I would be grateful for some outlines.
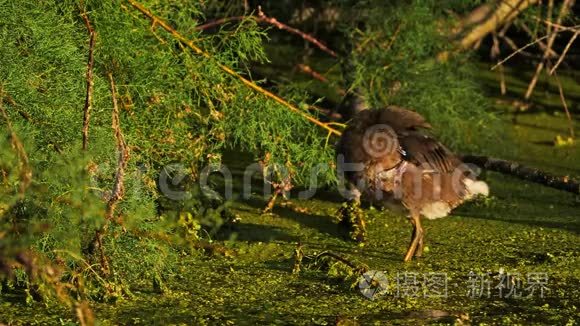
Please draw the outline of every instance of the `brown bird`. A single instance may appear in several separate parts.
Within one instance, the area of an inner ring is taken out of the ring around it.
[[[342,135],[337,147],[338,173],[345,178],[346,186],[343,193],[349,201],[341,210],[342,218],[341,224],[346,225],[351,229],[351,237],[364,242],[365,232],[365,222],[359,207],[361,195],[371,202],[378,202],[390,207],[403,205],[409,212],[409,218],[413,226],[412,239],[404,258],[407,262],[414,256],[422,256],[424,241],[424,233],[421,223],[421,216],[431,219],[447,216],[451,210],[476,195],[488,196],[489,190],[485,182],[476,180],[474,172],[447,148],[430,135],[425,133],[420,129],[430,129],[431,125],[418,113],[395,106],[390,106],[383,109],[371,109],[360,112],[353,118]]]

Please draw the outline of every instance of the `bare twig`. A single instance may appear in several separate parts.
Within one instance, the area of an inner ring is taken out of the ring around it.
[[[578,32],[575,32],[569,41],[566,46],[555,65],[552,68],[549,73],[550,75],[554,74],[555,71],[560,64],[563,60],[568,52],[571,46],[574,42],[577,37],[580,33],[580,31],[576,31]]]
[[[546,49],[543,56],[542,61],[538,63],[535,73],[531,81],[525,94],[525,99],[528,100],[531,96],[535,88],[540,73],[543,69],[545,65],[545,60],[549,58],[552,47],[554,43],[556,37],[559,31],[558,29],[554,29],[554,31],[551,31],[551,26],[548,26],[548,35],[550,35],[547,42]],[[557,18],[556,19],[556,24],[561,24],[562,20],[566,14],[570,6],[573,1],[569,0],[564,0]],[[553,5],[553,0],[550,0],[549,5],[549,15],[548,17],[551,21],[551,9]]]
[[[537,64],[536,69],[532,78],[529,84],[524,97],[525,100],[529,100],[534,90],[541,72],[543,70],[545,63],[546,62],[542,61]]]
[[[323,108],[315,105],[311,105],[310,104],[309,109],[319,112],[326,116],[329,120],[336,121],[341,121],[343,118],[341,114],[337,112],[334,112],[334,110],[326,108]],[[328,125],[336,125],[336,123],[334,122],[327,122]],[[345,127],[343,123],[342,125],[338,125],[341,127]]]
[[[103,242],[104,235],[107,231],[110,224],[114,217],[116,206],[122,198],[124,194],[124,179],[125,171],[129,157],[129,152],[120,126],[119,109],[117,99],[117,95],[115,83],[111,71],[107,74],[110,84],[113,107],[112,116],[112,128],[114,132],[117,154],[118,152],[117,167],[114,182],[111,193],[107,201],[105,213],[105,223],[100,229],[96,231],[95,237],[93,241],[93,247],[97,247],[99,251],[102,269],[105,274],[109,274],[109,267],[108,262],[104,253]]]
[[[297,64],[296,66],[300,72],[301,72],[308,75],[314,79],[324,83],[329,83],[329,80],[322,74],[318,72],[313,69],[308,65],[304,64]],[[336,92],[340,95],[344,96],[347,92],[345,90],[339,87],[336,87]]]
[[[2,98],[3,92],[0,88],[0,111],[7,125],[8,132],[10,133],[11,144],[13,148],[17,154],[19,158],[21,167],[20,176],[20,183],[19,192],[21,197],[23,197],[26,190],[29,186],[32,180],[32,170],[30,166],[28,156],[21,141],[14,130],[10,119],[3,105]]]
[[[300,63],[296,65],[299,70],[304,73],[319,81],[326,83],[329,81],[326,77],[314,70],[308,65]]]
[[[385,51],[388,51],[392,46],[396,40],[399,33],[400,33],[402,25],[403,24],[399,23],[396,28],[388,43],[387,44],[384,48]]]
[[[504,68],[502,64],[500,67],[499,73],[500,71],[500,87],[501,95],[505,95],[507,93],[507,89],[506,85]]]
[[[558,55],[552,48],[548,49],[546,44],[544,42],[540,41],[536,43],[542,51],[548,51],[549,55],[549,57],[557,57]],[[532,39],[536,37],[532,31],[525,23],[518,24]],[[546,34],[550,34],[549,32]]]
[[[560,98],[567,117],[569,126],[568,127],[570,135],[573,139],[575,137],[573,120],[569,111],[566,100],[564,94],[561,82],[556,72],[554,75],[556,82],[558,86]]]
[[[112,120],[112,128],[114,132],[117,152],[118,152],[117,169],[111,195],[107,202],[106,217],[109,221],[113,219],[114,212],[117,204],[122,198],[124,194],[124,175],[129,157],[129,152],[120,126],[119,109],[117,102],[117,97],[115,85],[112,73],[108,72],[108,77],[110,82],[113,105]]]
[[[552,21],[553,11],[554,0],[548,0],[548,6],[547,17],[547,21],[551,22]],[[553,25],[548,25],[547,28],[547,34],[550,34],[552,26]],[[538,13],[538,17],[540,14],[541,13]]]
[[[87,87],[84,107],[83,128],[82,130],[83,140],[82,146],[83,150],[87,150],[88,144],[89,127],[91,110],[92,110],[92,103],[94,83],[93,78],[94,54],[95,38],[96,34],[91,24],[86,12],[83,7],[81,15],[87,29],[89,36],[89,50],[87,67],[86,78],[86,83]]]
[[[507,61],[519,53],[520,53],[529,47],[534,45],[540,41],[541,41],[550,37],[552,35],[547,35],[543,36],[523,46],[512,53],[491,68],[490,70],[494,70],[499,66]],[[580,25],[574,25],[576,26],[562,27],[559,31],[559,32],[570,31],[576,32],[580,31]]]
[[[329,134],[341,135],[341,132],[316,119],[273,93],[259,86],[253,82],[245,78],[227,66],[217,62],[216,63],[223,71],[239,80],[248,87],[267,97],[284,106],[290,110],[300,115],[309,121],[323,128],[329,132]],[[197,54],[202,56],[207,59],[213,59],[209,53],[196,46],[193,42],[185,37],[170,26],[164,21],[157,17],[153,13],[138,2],[134,0],[127,0],[133,7],[150,19],[156,22],[156,26],[160,26],[172,35],[172,36],[186,45]]]
[[[492,46],[490,55],[493,60],[495,60],[499,57],[500,53],[498,34],[494,32],[492,36],[493,36],[493,44]],[[506,85],[505,80],[504,69],[503,64],[500,68],[499,72],[500,76],[500,90],[502,95],[506,95]]]
[[[318,40],[312,36],[297,29],[284,24],[280,22],[275,18],[266,16],[262,11],[260,6],[258,8],[258,18],[263,21],[277,27],[279,29],[284,30],[289,32],[301,36],[305,40],[315,45],[322,50],[327,53],[334,57],[338,57],[336,53]]]
[[[212,21],[195,27],[195,30],[201,31],[230,22],[235,21],[240,21],[251,17],[255,19],[255,17],[251,16],[234,16],[230,17],[226,17],[218,19]]]
[[[311,35],[295,28],[282,23],[273,17],[266,16],[263,12],[260,7],[259,7],[257,16],[237,16],[221,18],[205,24],[197,26],[195,29],[198,30],[204,30],[210,28],[229,22],[236,21],[240,21],[246,19],[253,19],[261,23],[266,23],[274,26],[281,30],[284,30],[288,32],[299,36],[308,42],[313,44],[323,51],[334,57],[338,57],[337,56],[336,52],[332,50],[320,41]]]
[[[496,68],[504,63],[519,53],[523,51],[527,48],[534,45],[535,44],[540,41],[549,37],[549,35],[545,35],[545,36],[539,38],[529,43],[518,49],[509,55],[504,59],[499,62],[490,69],[491,70],[495,70]]]
[[[513,40],[509,37],[505,35],[501,35],[499,36],[512,50],[513,51],[518,51],[519,48]],[[533,54],[526,51],[519,51],[518,53],[524,56],[529,57],[538,57],[534,55]]]
[[[534,19],[545,24],[545,25],[554,27],[562,31],[570,30],[570,28],[566,26],[546,20],[535,17]],[[573,27],[576,28],[580,26],[578,26]]]

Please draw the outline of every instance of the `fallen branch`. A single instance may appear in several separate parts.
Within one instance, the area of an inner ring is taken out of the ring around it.
[[[300,115],[309,121],[323,128],[329,132],[329,134],[341,135],[341,132],[316,119],[273,93],[259,86],[253,82],[245,78],[227,66],[220,63],[216,62],[219,68],[228,74],[238,79],[248,87],[267,97],[284,106],[290,110]],[[164,21],[157,17],[153,13],[138,2],[134,0],[127,0],[133,7],[142,13],[147,17],[152,20],[154,25],[161,27],[171,34],[173,37],[186,45],[197,54],[202,56],[207,59],[213,60],[213,57],[207,52],[196,46],[193,42],[182,35],[170,26]]]
[[[319,262],[321,258],[327,257],[331,258],[344,264],[351,268],[354,271],[359,274],[363,274],[369,270],[368,266],[361,264],[357,264],[335,253],[329,251],[325,251],[313,257],[311,256],[306,256],[304,257],[314,262],[315,263]]]
[[[567,176],[555,176],[549,173],[538,170],[538,169],[526,167],[519,163],[485,156],[477,156],[467,155],[462,157],[463,162],[478,165],[484,169],[514,176],[520,179],[544,185],[553,188],[573,193],[579,195],[580,193],[580,181],[570,178]]]
[[[94,83],[93,78],[94,54],[95,38],[96,34],[92,26],[85,10],[83,9],[81,16],[84,22],[88,32],[89,36],[89,48],[87,68],[86,77],[86,83],[87,87],[84,108],[83,127],[82,132],[83,138],[82,149],[87,151],[88,141],[89,125],[90,119],[90,115],[92,108],[92,103]]]
[[[497,2],[497,7],[493,8],[487,3],[475,9],[469,17],[465,21],[469,24],[463,24],[466,26],[456,35],[464,35],[459,42],[460,48],[465,49],[472,48],[475,44],[500,26],[514,19],[517,15],[528,7],[538,2],[538,0],[505,0]]]
[[[284,30],[288,32],[299,36],[308,42],[313,44],[323,51],[334,57],[338,57],[337,56],[336,52],[332,50],[325,45],[320,41],[311,35],[292,27],[280,22],[275,18],[266,16],[262,11],[260,7],[258,7],[258,16],[237,16],[222,18],[196,27],[195,30],[205,30],[228,22],[237,21],[241,21],[245,19],[251,18],[258,22],[262,23],[266,23],[274,26],[281,30]]]

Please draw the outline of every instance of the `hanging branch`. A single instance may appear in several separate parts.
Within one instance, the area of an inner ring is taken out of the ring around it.
[[[206,24],[200,25],[195,28],[197,30],[205,30],[228,22],[237,21],[241,21],[245,19],[251,18],[260,23],[266,23],[274,26],[280,29],[299,36],[308,42],[312,43],[316,46],[321,50],[336,58],[337,56],[336,52],[332,50],[325,45],[320,41],[311,35],[302,31],[282,23],[275,18],[266,16],[261,9],[260,5],[258,8],[258,16],[236,16],[223,18],[215,20]]]
[[[537,169],[526,167],[519,163],[490,157],[482,156],[464,155],[461,160],[466,163],[471,163],[479,166],[485,169],[502,173],[514,176],[523,180],[541,184],[553,188],[569,192],[576,194],[580,194],[580,181],[570,178],[567,176],[555,176],[549,173],[541,171]]]
[[[116,206],[122,198],[124,194],[124,179],[125,171],[129,157],[129,152],[120,125],[119,110],[115,83],[111,72],[107,74],[110,84],[113,107],[112,116],[112,128],[114,132],[117,154],[118,152],[117,167],[114,182],[111,193],[107,201],[105,216],[105,223],[100,229],[96,231],[95,237],[92,244],[93,248],[97,247],[99,251],[102,269],[105,274],[109,274],[109,266],[104,251],[102,242],[104,235],[107,231],[110,224],[114,217]]]
[[[84,22],[87,29],[89,36],[89,50],[87,67],[86,78],[86,83],[87,87],[84,108],[83,127],[82,132],[83,138],[82,149],[87,151],[88,143],[89,125],[92,106],[93,91],[94,85],[93,77],[94,55],[95,38],[96,34],[89,20],[85,9],[82,10],[81,16]]]
[[[120,125],[119,110],[117,101],[117,97],[115,85],[112,73],[108,72],[108,77],[110,82],[113,105],[112,122],[112,128],[114,132],[116,147],[118,154],[117,169],[111,195],[107,203],[106,216],[107,220],[112,221],[116,206],[122,198],[124,194],[124,177],[125,171],[129,157],[129,152]]]
[[[32,170],[30,166],[28,156],[21,141],[15,132],[12,126],[11,121],[7,113],[2,104],[3,102],[1,96],[4,96],[2,91],[0,88],[0,111],[7,125],[7,129],[10,134],[11,143],[13,148],[16,152],[19,158],[21,166],[20,179],[20,187],[19,192],[21,197],[23,197],[26,190],[29,186],[32,180]]]
[[[340,136],[341,132],[316,119],[273,93],[259,86],[253,82],[245,78],[227,66],[220,63],[216,62],[219,68],[228,74],[238,79],[248,87],[269,98],[284,106],[290,110],[300,115],[309,121],[323,128],[329,132],[329,134],[334,134]],[[132,6],[153,21],[153,25],[161,27],[171,34],[174,38],[185,44],[197,54],[202,56],[207,59],[213,60],[213,57],[207,52],[196,46],[193,42],[182,35],[170,26],[167,23],[156,16],[150,11],[138,2],[134,0],[127,0]]]

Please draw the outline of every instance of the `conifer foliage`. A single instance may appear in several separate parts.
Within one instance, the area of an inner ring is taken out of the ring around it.
[[[126,292],[125,282],[146,279],[156,279],[178,258],[174,246],[189,243],[198,226],[194,220],[203,214],[216,214],[196,190],[191,197],[167,210],[157,184],[160,174],[176,161],[187,168],[190,182],[197,180],[204,166],[220,162],[224,151],[233,148],[251,153],[256,161],[286,168],[293,184],[307,184],[312,168],[321,163],[333,167],[334,139],[326,131],[303,117],[323,120],[308,108],[310,83],[296,83],[277,89],[291,103],[299,103],[297,112],[251,88],[236,75],[252,80],[251,64],[269,65],[264,46],[270,32],[251,18],[244,19],[209,33],[194,28],[206,20],[206,15],[223,16],[244,12],[238,3],[229,5],[221,1],[180,1],[146,0],[141,5],[209,55],[201,55],[132,6],[133,1],[64,0],[22,1],[0,0],[0,121],[2,136],[0,140],[0,271],[6,275],[16,274],[17,284],[26,284],[32,297],[57,298],[70,305],[77,301],[116,297]],[[478,137],[462,134],[471,121],[483,125],[485,104],[466,73],[452,63],[440,64],[432,57],[446,43],[435,34],[439,14],[432,2],[416,2],[393,12],[386,20],[366,11],[367,28],[363,31],[354,29],[347,32],[355,40],[373,39],[368,46],[353,52],[356,69],[355,86],[360,88],[371,105],[400,104],[419,109],[437,125],[446,125],[442,136],[459,147]],[[336,183],[332,168],[320,172],[321,185]],[[402,87],[389,93],[396,83]]]

